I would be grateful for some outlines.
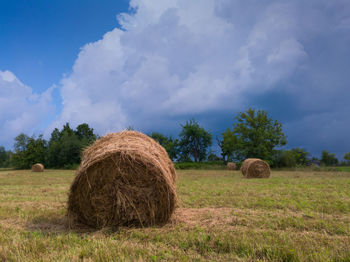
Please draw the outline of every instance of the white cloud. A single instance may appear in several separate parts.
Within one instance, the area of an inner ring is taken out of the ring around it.
[[[97,129],[100,134],[113,130],[119,130],[130,125],[141,128],[153,123],[155,127],[168,117],[202,113],[212,110],[237,109],[247,101],[247,94],[258,94],[273,89],[278,82],[287,79],[307,59],[307,55],[298,37],[299,28],[296,20],[296,6],[275,0],[263,6],[259,1],[247,1],[245,5],[241,1],[214,0],[192,1],[183,0],[173,1],[150,1],[132,0],[130,6],[135,9],[133,13],[117,15],[122,29],[117,28],[107,34],[99,41],[85,45],[82,49],[74,65],[72,74],[62,80],[61,91],[64,106],[61,116],[51,127],[60,126],[67,121],[76,124],[87,122]]]
[[[54,109],[51,99],[51,93],[53,88],[50,88],[42,94],[37,94],[33,93],[32,89],[24,84],[10,71],[0,71],[0,144],[9,147],[13,146],[13,138],[22,132],[24,132],[30,135],[36,131],[40,131],[40,126]]]

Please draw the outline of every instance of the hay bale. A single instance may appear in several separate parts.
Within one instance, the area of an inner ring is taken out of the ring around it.
[[[260,159],[254,158],[248,158],[242,163],[241,170],[244,177],[249,178],[268,178],[270,175],[270,168],[267,162],[264,161]]]
[[[236,170],[237,168],[236,164],[232,162],[228,162],[227,165],[227,169],[230,170]]]
[[[174,165],[163,147],[150,137],[135,131],[124,131],[122,132],[109,134],[98,140],[91,146],[84,151],[81,164],[77,170],[75,178],[71,186],[68,201],[68,219],[70,226],[78,222],[97,228],[108,226],[148,226],[167,223],[175,208],[177,200],[175,184],[176,176]]]
[[[43,164],[37,163],[33,165],[31,169],[32,172],[42,172],[44,171],[44,167]]]

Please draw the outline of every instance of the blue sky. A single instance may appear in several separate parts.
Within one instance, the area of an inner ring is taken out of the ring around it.
[[[307,1],[215,0],[111,1],[76,0],[72,1],[15,1],[5,0],[0,2],[0,144],[10,148],[13,144],[13,138],[21,132],[32,134],[44,133],[48,137],[53,127],[60,127],[67,121],[73,126],[86,122],[102,135],[108,132],[120,131],[130,125],[143,132],[159,131],[176,136],[180,130],[180,124],[193,117],[216,136],[232,125],[234,115],[250,107],[267,110],[271,117],[281,122],[288,137],[288,147],[303,147],[317,157],[323,149],[336,153],[339,158],[350,151],[349,129],[350,97],[350,2],[346,0],[313,0]]]
[[[118,22],[115,16],[119,13],[128,11],[129,2],[125,0],[118,1],[108,0],[101,1],[93,0],[76,0],[72,1],[68,0],[53,1],[39,0],[32,1],[26,0],[1,0],[0,5],[0,70],[9,70],[15,73],[20,79],[24,83],[32,88],[37,92],[43,92],[52,85],[58,83],[64,74],[69,74],[81,47],[87,43],[99,40],[104,33],[118,26]]]

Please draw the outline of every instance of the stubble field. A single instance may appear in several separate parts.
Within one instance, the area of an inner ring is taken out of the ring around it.
[[[84,227],[72,229],[67,229],[65,218],[67,193],[75,171],[49,170],[39,174],[26,171],[2,170],[0,174],[0,261],[350,261],[350,172],[272,172],[271,179],[243,179],[239,171],[208,171],[198,170],[178,171],[177,187],[179,196],[179,206],[171,221],[163,227],[141,228],[105,228],[98,231]]]

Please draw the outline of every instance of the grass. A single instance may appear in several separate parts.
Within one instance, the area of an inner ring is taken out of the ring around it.
[[[350,172],[350,166],[342,166],[337,168],[339,169],[337,170],[345,172]]]
[[[181,170],[195,170],[193,169],[202,170],[221,170],[226,169],[226,165],[221,161],[218,161],[214,162],[178,162],[174,164],[176,169]]]
[[[65,225],[65,215],[67,192],[74,175],[73,171],[49,170],[43,173],[32,173],[28,171],[4,170],[0,172],[0,261],[350,261],[350,172],[323,172],[283,171],[273,172],[270,179],[243,179],[238,171],[212,170],[180,170],[178,179],[179,207],[170,223],[163,227],[139,228],[122,228],[117,231],[107,228],[98,231],[87,228],[68,230]]]

